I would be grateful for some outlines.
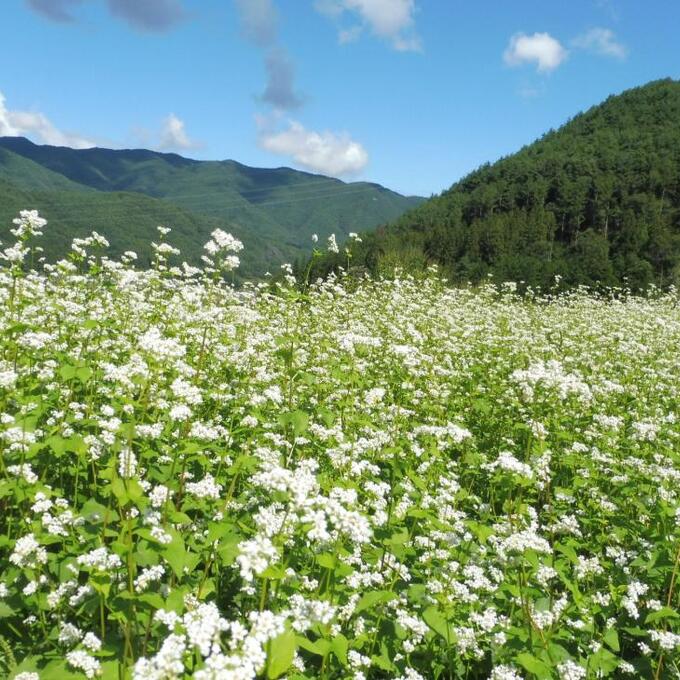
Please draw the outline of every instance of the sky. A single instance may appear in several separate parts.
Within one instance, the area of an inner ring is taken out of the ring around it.
[[[2,0],[0,7],[0,135],[24,135],[36,142],[77,147],[151,148],[201,159],[231,159],[258,167],[288,166],[345,179],[373,181],[405,194],[430,195],[441,191],[480,165],[510,154],[608,96],[662,77],[680,78],[680,51],[677,40],[680,2],[665,0],[574,0],[568,3],[539,0],[227,0]]]

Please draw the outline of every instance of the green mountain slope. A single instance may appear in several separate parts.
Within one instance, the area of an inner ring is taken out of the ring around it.
[[[158,240],[157,224],[172,224],[172,243],[184,253],[193,253],[197,242],[206,242],[215,223],[199,218],[175,206],[138,194],[115,192],[110,193],[66,191],[60,192],[22,189],[0,178],[0,218],[6,226],[21,209],[39,207],[41,214],[48,219],[48,225],[40,242],[47,256],[60,256],[66,253],[74,236],[87,236],[93,229],[105,235],[110,243],[109,256],[119,257],[125,250],[132,250],[138,253],[142,267],[150,261],[149,243]],[[108,224],[116,228],[105,229]]]
[[[340,239],[353,231],[370,229],[394,219],[423,200],[416,197],[405,197],[374,184],[360,182],[348,184],[335,179],[285,168],[269,169],[251,168],[233,161],[196,161],[176,155],[143,150],[75,149],[36,145],[23,138],[5,137],[0,140],[0,177],[23,189],[58,192],[58,196],[32,195],[31,207],[56,211],[63,224],[64,235],[70,233],[68,227],[88,221],[96,229],[117,243],[127,242],[133,232],[146,231],[146,224],[161,220],[174,227],[174,215],[180,225],[194,224],[195,238],[183,252],[190,261],[198,261],[205,234],[218,225],[232,231],[245,242],[243,274],[262,274],[267,269],[300,257],[310,250],[312,233],[317,233],[322,239],[335,232]],[[8,210],[3,199],[0,203],[0,219],[6,221]],[[60,196],[62,192],[89,192],[87,196]],[[57,209],[62,203],[73,211],[71,217]],[[125,222],[128,217],[141,220],[139,227]],[[47,178],[61,178],[62,186],[55,180],[51,186]],[[17,172],[17,159],[27,164]],[[114,192],[120,192],[112,205],[110,195]]]
[[[534,285],[550,286],[557,274],[568,284],[627,283],[636,289],[652,282],[664,284],[680,281],[680,81],[662,80],[611,97],[513,155],[476,170],[440,195],[407,213],[389,227],[367,237],[355,261],[374,270],[399,265],[418,268],[436,262],[453,281],[481,281],[491,273],[499,280],[525,281]],[[327,268],[334,263],[328,259],[321,266]]]
[[[42,166],[31,160],[0,146],[0,179],[10,182],[20,189],[51,191],[91,191],[89,188],[72,181],[60,174]]]

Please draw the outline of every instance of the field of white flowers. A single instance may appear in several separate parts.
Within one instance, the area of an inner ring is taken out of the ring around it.
[[[83,677],[153,679],[348,678],[511,680],[519,678],[680,677],[680,312],[676,293],[598,297],[580,291],[545,297],[517,296],[511,286],[453,290],[433,277],[354,282],[343,276],[309,286],[295,285],[289,273],[277,284],[231,288],[222,273],[237,266],[240,244],[219,230],[208,245],[205,270],[169,267],[163,229],[153,269],[135,269],[132,253],[116,263],[98,254],[106,241],[97,235],[76,242],[70,260],[44,266],[35,250],[44,222],[26,211],[12,229],[16,242],[0,253],[0,674],[25,680]]]

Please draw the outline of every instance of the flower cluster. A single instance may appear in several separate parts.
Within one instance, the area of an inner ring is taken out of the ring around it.
[[[221,274],[237,266],[241,243],[217,229],[206,247],[206,270],[168,266],[175,251],[162,226],[152,269],[136,270],[132,252],[117,261],[88,252],[106,243],[96,235],[76,242],[72,257],[31,272],[23,258],[4,250],[0,277],[0,676],[159,679],[353,678],[512,680],[541,678],[672,677],[680,665],[680,311],[675,290],[636,297],[621,289],[594,296],[585,291],[521,298],[513,285],[451,289],[435,276],[355,280],[343,273],[297,287],[290,265],[283,268],[285,283],[230,285]],[[26,212],[14,223],[19,255],[46,226],[35,212]]]

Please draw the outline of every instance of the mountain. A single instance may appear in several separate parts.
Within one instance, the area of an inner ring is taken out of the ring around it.
[[[43,244],[49,257],[53,259],[67,252],[72,238],[97,230],[109,239],[113,256],[134,249],[144,263],[150,259],[149,242],[157,237],[156,226],[162,223],[174,229],[168,240],[182,250],[182,257],[196,264],[210,232],[218,226],[232,232],[244,242],[241,275],[261,275],[268,269],[300,258],[311,249],[311,235],[316,232],[322,240],[334,232],[340,239],[355,231],[371,229],[392,220],[424,200],[417,197],[405,197],[376,184],[364,182],[346,183],[336,179],[286,168],[266,169],[249,167],[233,161],[196,161],[182,156],[145,150],[75,149],[34,144],[23,137],[0,137],[0,223],[9,224],[19,209],[36,208],[50,221]]]
[[[418,269],[436,262],[451,280],[480,282],[492,273],[497,280],[524,281],[532,285],[551,286],[558,274],[566,285],[603,283],[610,286],[625,283],[634,289],[680,282],[680,82],[666,79],[613,96],[508,157],[479,168],[442,193],[407,213],[390,225],[366,236],[353,261],[376,272],[397,266]],[[323,271],[341,262],[327,258],[320,266]]]

